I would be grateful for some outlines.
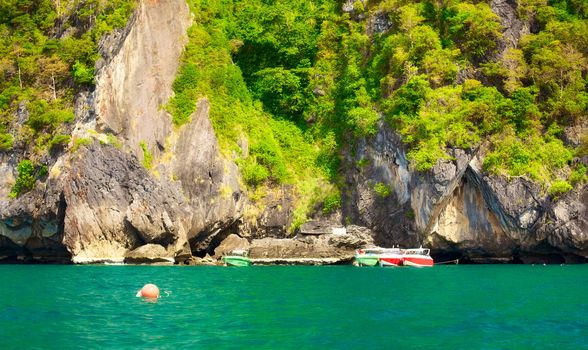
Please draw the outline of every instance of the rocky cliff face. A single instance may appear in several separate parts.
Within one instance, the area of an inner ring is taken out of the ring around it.
[[[367,244],[412,246],[427,245],[439,259],[460,257],[473,262],[579,262],[588,259],[588,187],[578,188],[557,200],[551,198],[537,185],[523,178],[508,179],[486,174],[481,170],[484,148],[473,150],[449,149],[452,160],[440,161],[429,172],[417,172],[407,159],[405,146],[397,133],[382,123],[376,136],[358,141],[354,150],[345,150],[344,168],[345,186],[340,217],[345,224],[352,223],[370,228],[355,227],[347,237],[328,233],[281,239],[292,220],[293,210],[290,190],[282,188],[268,194],[264,211],[250,213],[235,163],[222,156],[208,114],[210,101],[201,98],[190,122],[180,127],[174,126],[169,115],[161,108],[169,98],[191,18],[184,0],[142,1],[126,28],[102,40],[103,59],[97,64],[97,89],[81,93],[76,99],[76,124],[72,134],[74,139],[89,138],[92,142],[76,149],[73,141],[68,151],[52,159],[47,179],[32,191],[14,200],[7,198],[16,175],[17,154],[0,154],[0,259],[35,261],[78,262],[113,261],[142,262],[181,262],[192,256],[219,255],[237,246],[246,245],[254,258],[285,259],[291,257],[304,259],[327,258],[349,259],[354,249]],[[517,20],[512,3],[495,1],[491,4],[506,26],[504,48],[514,46],[528,26]],[[384,16],[369,20],[374,33],[386,30],[390,24]],[[152,158],[149,170],[141,164],[149,154]],[[113,137],[121,145],[108,144]],[[22,121],[26,122],[26,110],[22,110]],[[248,240],[240,239],[230,233],[236,233]]]
[[[243,206],[246,200],[240,188],[238,170],[234,162],[224,159],[221,155],[213,128],[208,117],[209,105],[207,99],[199,100],[197,109],[191,117],[191,122],[180,130],[177,140],[174,146],[172,160],[169,165],[171,171],[177,180],[183,193],[188,199],[192,218],[188,235],[194,253],[200,255],[212,252],[215,246],[231,232],[235,231],[242,215]],[[168,165],[162,164],[164,170]]]
[[[191,255],[187,240],[187,230],[189,226],[190,213],[180,192],[170,183],[156,182],[136,159],[111,146],[101,146],[97,142],[69,156],[70,168],[63,184],[63,202],[66,207],[64,221],[64,231],[63,243],[72,255],[74,262],[101,261],[108,260],[123,261],[127,254],[145,244],[156,244],[166,248],[161,257],[180,258]]]
[[[346,150],[345,169],[346,189],[343,204],[343,215],[347,220],[365,225],[375,230],[376,243],[383,245],[425,245],[431,247],[433,254],[442,259],[464,258],[476,262],[569,262],[586,261],[588,254],[586,247],[586,234],[588,219],[587,185],[582,186],[558,199],[551,198],[540,186],[524,178],[507,178],[483,173],[481,165],[484,159],[484,147],[470,151],[449,149],[452,160],[439,162],[428,172],[419,172],[412,168],[406,157],[407,150],[396,133],[382,123],[375,137],[360,141],[355,148]],[[517,16],[517,1],[494,0],[490,4],[493,12],[498,15],[503,29],[497,55],[502,56],[507,49],[518,48],[521,37],[534,30],[534,17],[523,21]],[[390,20],[376,12],[368,21],[367,34],[377,33],[391,26]],[[585,130],[585,122],[565,129],[567,141],[574,147],[578,145],[578,129]],[[346,1],[342,10],[353,14],[355,1]],[[377,185],[386,187],[391,191],[376,191]]]
[[[216,138],[208,117],[208,100],[202,99],[190,123],[180,128],[174,127],[170,117],[162,108],[169,98],[191,18],[187,4],[183,1],[141,1],[127,27],[102,40],[102,58],[97,64],[96,90],[79,94],[76,100],[76,124],[72,134],[74,139],[87,138],[94,140],[90,146],[73,147],[53,163],[46,184],[37,183],[37,189],[11,202],[7,196],[14,181],[16,162],[3,159],[1,168],[4,175],[0,188],[3,200],[0,212],[0,252],[3,258],[34,259],[82,262],[105,261],[181,261],[192,254],[206,254],[214,237],[220,242],[239,219],[244,200],[239,187],[238,172],[234,163],[226,160],[220,155]],[[146,155],[152,156],[152,168],[149,172],[141,163]],[[117,139],[118,148],[107,144],[113,138]]]
[[[102,40],[102,49],[105,59],[98,63],[100,67],[96,80],[96,96],[95,103],[97,131],[109,132],[124,140],[124,148],[140,158],[141,154],[140,142],[144,142],[155,156],[160,154],[171,131],[172,127],[170,118],[162,108],[167,102],[172,92],[171,86],[178,68],[180,56],[187,41],[186,32],[191,22],[189,8],[184,1],[162,0],[164,1],[140,1],[135,13],[124,30]]]
[[[197,109],[191,117],[190,123],[179,128],[173,126],[170,115],[162,109],[172,94],[172,88],[183,47],[186,43],[186,32],[191,22],[189,9],[185,1],[165,1],[151,2],[147,1],[141,3],[127,30],[119,49],[99,72],[96,91],[97,130],[104,133],[112,133],[125,142],[123,148],[142,160],[145,156],[141,143],[153,158],[153,175],[159,176],[160,183],[170,180],[186,199],[191,216],[186,232],[195,253],[202,254],[208,251],[211,240],[219,233],[223,233],[240,218],[240,210],[243,205],[243,197],[239,188],[238,172],[235,164],[222,158],[215,135],[208,117],[209,104],[206,99],[199,100]]]
[[[576,189],[555,202],[536,184],[523,178],[508,179],[498,176],[484,174],[481,169],[483,151],[466,152],[458,149],[448,151],[454,158],[449,161],[439,161],[430,172],[421,173],[411,168],[406,159],[406,150],[396,133],[383,124],[375,137],[361,143],[354,157],[348,157],[347,182],[350,194],[344,201],[343,215],[376,231],[376,243],[383,245],[425,245],[432,248],[434,254],[441,258],[452,258],[461,257],[474,262],[510,261],[515,262],[571,262],[584,261],[588,256],[586,234],[588,227],[588,209],[586,205],[586,186]],[[383,197],[378,195],[374,188],[376,183],[383,183],[391,189],[390,195]]]

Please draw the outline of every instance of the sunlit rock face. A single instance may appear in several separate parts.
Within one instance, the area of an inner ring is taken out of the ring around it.
[[[406,156],[406,147],[395,132],[382,123],[377,136],[360,142],[357,153],[348,152],[346,180],[350,189],[344,201],[343,216],[372,228],[376,232],[375,239],[380,245],[390,246],[399,244],[403,246],[425,245],[431,248],[434,255],[460,257],[473,262],[571,262],[584,261],[588,256],[588,219],[586,186],[577,188],[555,201],[537,184],[524,178],[508,179],[502,176],[485,174],[482,170],[484,150],[465,151],[457,149],[447,150],[453,157],[449,160],[440,160],[430,171],[420,172],[410,166]],[[390,194],[384,197],[378,194],[374,187],[378,182],[390,188]]]
[[[365,228],[361,233],[339,236],[326,233],[317,236],[289,233],[295,209],[295,194],[285,186],[270,189],[259,207],[251,206],[239,178],[239,170],[230,157],[222,153],[209,117],[210,101],[201,97],[188,123],[177,128],[163,107],[172,95],[172,88],[192,20],[188,6],[183,0],[140,1],[127,26],[102,39],[100,49],[102,56],[96,66],[96,89],[79,92],[75,102],[75,123],[70,130],[73,139],[86,138],[92,142],[49,159],[48,175],[30,191],[13,200],[10,194],[24,150],[17,144],[11,152],[0,152],[0,260],[19,261],[94,262],[98,261],[133,262],[181,262],[193,256],[214,255],[217,246],[232,234],[240,235],[239,243],[252,248],[252,256],[276,258],[349,258],[355,248],[372,243],[384,246],[428,246],[437,257],[459,257],[472,262],[583,262],[588,256],[588,187],[578,187],[557,199],[552,198],[538,185],[524,178],[509,178],[485,173],[482,168],[486,149],[446,149],[449,159],[439,160],[429,171],[417,171],[407,156],[408,151],[399,134],[382,122],[375,135],[343,146],[341,174],[342,209],[330,217],[323,219],[317,209],[316,219],[349,227],[355,224]],[[496,55],[502,55],[532,29],[533,24],[517,19],[515,2],[497,0],[490,3],[504,28]],[[357,10],[364,2],[350,0],[342,3],[342,9],[357,21],[367,21],[366,34],[373,35],[393,30],[393,21],[384,13],[369,14]],[[579,145],[587,122],[565,128],[565,141],[575,147]],[[15,123],[22,126],[29,117],[23,103],[16,112]],[[147,153],[152,157],[152,165],[144,166]],[[118,145],[108,144],[108,134],[118,141]],[[239,144],[245,154],[248,146],[245,141]]]
[[[164,247],[172,257],[185,254],[187,247],[186,226],[190,217],[190,213],[180,192],[169,184],[156,182],[135,158],[111,146],[104,146],[96,142],[72,155],[69,177],[63,187],[64,198],[66,205],[63,242],[74,257],[74,262],[101,261],[122,261],[129,250],[134,250],[145,244],[158,244]]]
[[[0,234],[2,255],[26,260],[52,248],[75,262],[122,261],[127,257],[140,261],[141,245],[152,244],[163,247],[166,259],[170,257],[180,260],[192,255],[188,241],[205,240],[232,225],[240,216],[240,209],[244,200],[240,192],[236,165],[222,157],[208,115],[208,100],[200,101],[190,123],[180,128],[174,128],[171,118],[163,108],[172,94],[172,87],[187,38],[187,30],[192,21],[188,6],[184,1],[140,1],[127,26],[102,39],[100,48],[103,58],[97,62],[96,90],[80,93],[75,100],[76,123],[71,135],[75,139],[84,138],[95,141],[64,154],[49,167],[49,179],[35,190],[11,201],[8,196],[13,183],[16,163],[3,160],[0,172],[4,175],[0,184],[2,199]],[[142,145],[154,160],[152,169],[146,169],[141,163],[145,156]],[[105,139],[108,134],[118,142],[115,148]]]
[[[97,73],[95,106],[97,127],[99,131],[110,132],[124,140],[124,148],[132,151],[137,157],[141,155],[140,142],[145,143],[150,151],[156,155],[161,152],[172,129],[171,119],[163,108],[172,94],[172,84],[175,78],[184,46],[187,42],[186,32],[191,23],[189,8],[184,1],[141,1],[126,28],[120,35],[113,35],[102,40],[102,50],[107,58],[99,62],[100,68]]]

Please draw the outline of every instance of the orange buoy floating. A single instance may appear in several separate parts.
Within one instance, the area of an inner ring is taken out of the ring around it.
[[[160,294],[159,288],[156,285],[152,284],[146,284],[137,292],[137,296],[140,297],[152,299],[156,299],[159,298]]]

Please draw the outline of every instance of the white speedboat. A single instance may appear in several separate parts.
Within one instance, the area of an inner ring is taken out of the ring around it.
[[[387,248],[380,254],[379,259],[379,263],[381,267],[390,266],[395,267],[402,266],[403,256],[400,248]]]
[[[434,260],[430,256],[430,249],[420,247],[422,248],[401,249],[402,253],[402,263],[404,266],[423,267],[430,267],[434,265]]]

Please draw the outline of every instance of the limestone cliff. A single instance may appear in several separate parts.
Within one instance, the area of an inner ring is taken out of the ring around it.
[[[284,186],[267,195],[260,211],[248,211],[248,200],[235,163],[222,155],[208,115],[211,102],[201,97],[189,123],[177,128],[163,107],[169,100],[189,26],[192,20],[187,4],[181,0],[140,1],[135,13],[126,27],[101,40],[102,59],[96,65],[96,89],[80,92],[76,98],[76,119],[71,131],[73,138],[66,151],[48,156],[49,173],[33,190],[14,200],[8,197],[14,183],[19,152],[0,152],[0,260],[75,262],[117,261],[140,262],[183,262],[192,255],[212,255],[227,236],[216,256],[238,243],[248,246],[255,258],[350,258],[354,249],[367,244],[413,246],[422,244],[431,248],[436,259],[462,258],[474,262],[584,262],[588,257],[588,186],[579,187],[559,198],[552,198],[538,185],[524,178],[509,179],[483,172],[484,144],[475,150],[448,149],[451,160],[441,160],[428,172],[417,171],[407,158],[407,149],[398,133],[382,121],[375,136],[360,139],[343,150],[342,174],[344,179],[342,209],[327,219],[337,219],[339,225],[357,224],[348,236],[334,235],[327,230],[318,236],[302,234],[284,239],[294,211],[291,191]],[[513,5],[508,1],[492,1],[492,8],[499,15],[505,28],[501,51],[514,46],[530,25],[517,19]],[[368,34],[384,32],[392,26],[385,15],[377,14],[373,18],[356,17],[369,22]],[[16,119],[22,125],[27,119],[26,108],[21,108]],[[572,144],[579,137],[575,130],[565,130]],[[353,1],[346,1],[343,8],[353,13]],[[328,221],[317,212],[317,219]],[[232,232],[248,239],[238,239]]]
[[[363,141],[354,157],[348,156],[347,184],[350,190],[349,195],[344,201],[343,215],[354,221],[372,228],[376,233],[376,242],[382,245],[425,245],[433,249],[433,254],[443,258],[464,258],[473,262],[508,261],[572,262],[583,261],[588,257],[586,233],[588,229],[587,186],[581,187],[556,200],[547,195],[537,184],[523,178],[507,179],[499,176],[484,174],[481,169],[482,151],[476,151],[471,154],[458,149],[448,150],[454,159],[449,161],[438,161],[431,171],[422,173],[412,169],[406,159],[406,147],[401,143],[399,135],[382,124],[376,137]],[[391,188],[391,194],[385,197],[379,196],[374,189],[376,183],[382,183]]]
[[[235,164],[222,158],[212,126],[208,118],[209,105],[206,99],[199,101],[197,109],[191,117],[191,123],[178,128],[172,124],[171,117],[163,108],[172,93],[171,87],[175,77],[183,47],[186,43],[186,32],[191,22],[189,9],[185,1],[146,1],[141,3],[118,50],[99,72],[96,89],[96,112],[97,132],[112,133],[123,142],[123,149],[143,160],[146,154],[153,156],[153,174],[162,182],[169,181],[186,199],[191,216],[186,232],[195,252],[205,252],[213,236],[234,224],[239,217],[243,200],[239,187],[237,170]]]
[[[53,161],[46,181],[34,190],[15,200],[8,200],[8,194],[14,181],[16,162],[3,155],[1,188],[2,200],[0,234],[2,238],[0,250],[3,258],[26,260],[35,259],[79,262],[141,260],[141,254],[148,261],[178,261],[191,256],[190,241],[194,253],[207,251],[211,238],[239,220],[243,199],[240,191],[236,166],[220,156],[216,138],[208,117],[208,100],[201,100],[190,124],[177,128],[173,126],[171,118],[162,108],[172,93],[171,86],[175,78],[191,18],[187,4],[183,1],[164,0],[160,1],[141,1],[127,27],[104,38],[101,43],[102,59],[97,63],[96,90],[80,93],[76,99],[76,123],[69,150]],[[141,163],[148,154],[154,160],[150,172]],[[79,139],[93,140],[89,146],[74,146]]]
[[[475,262],[571,262],[586,261],[588,254],[587,246],[588,214],[587,200],[588,186],[580,186],[560,198],[552,198],[537,184],[523,177],[509,178],[485,173],[482,169],[485,153],[485,144],[474,150],[447,149],[452,160],[438,162],[430,171],[418,172],[407,159],[407,149],[398,133],[381,123],[376,136],[358,141],[358,146],[345,150],[345,170],[346,188],[342,211],[346,220],[368,226],[374,230],[377,244],[425,245],[432,248],[433,254],[442,259],[462,258]],[[502,24],[502,34],[496,55],[501,56],[507,49],[518,48],[521,38],[535,27],[533,16],[522,21],[517,12],[517,1],[492,0],[490,6]],[[367,35],[373,35],[389,29],[393,23],[384,14],[376,12],[367,21]],[[566,128],[567,142],[576,147],[579,143],[579,130],[585,130],[585,122]],[[343,10],[353,15],[355,1],[349,0],[343,6]],[[378,185],[391,191],[376,191]],[[584,158],[575,160],[587,164],[588,160]]]

